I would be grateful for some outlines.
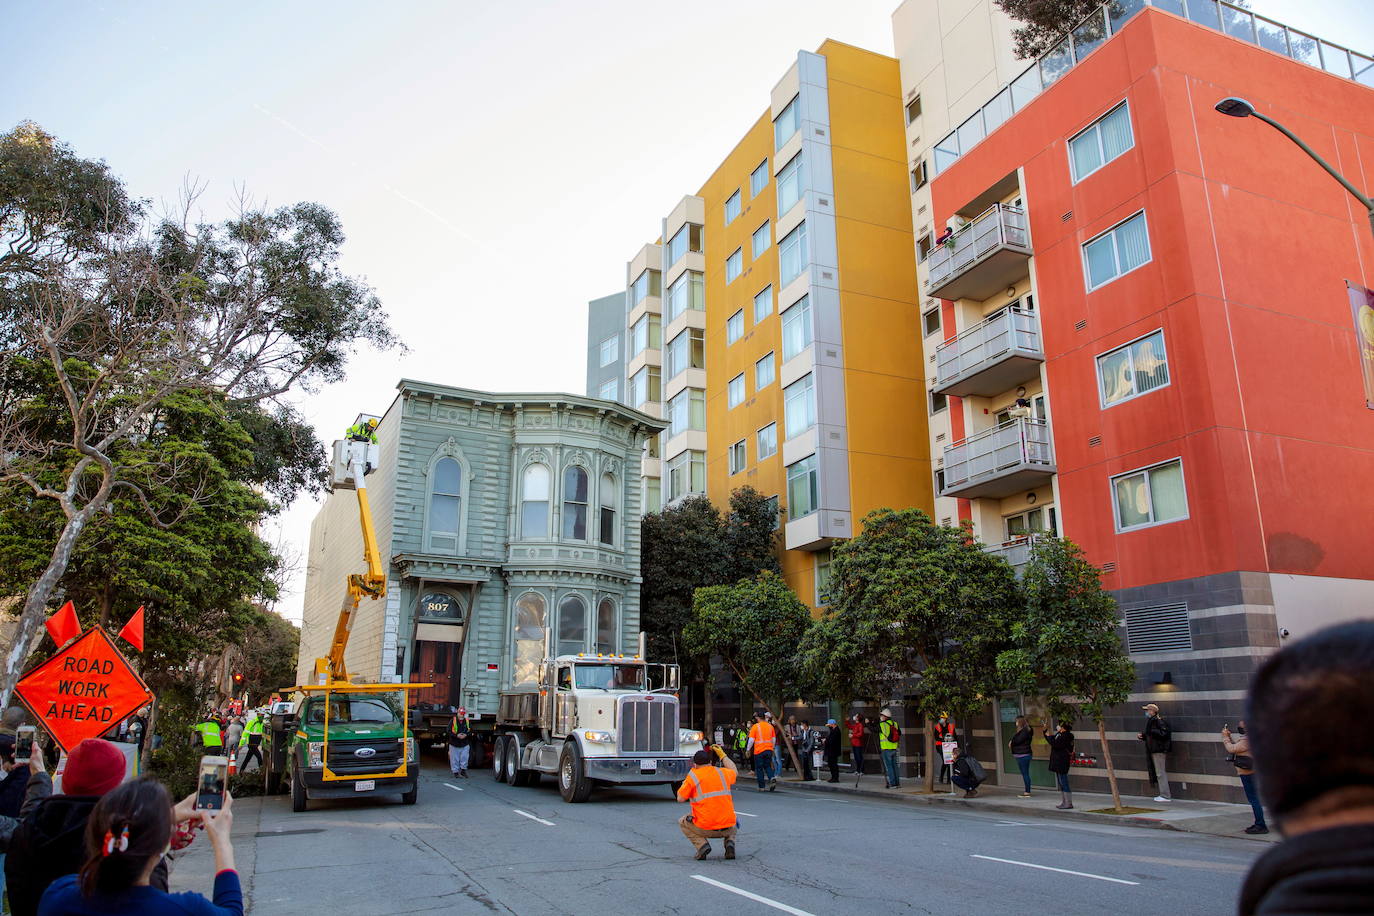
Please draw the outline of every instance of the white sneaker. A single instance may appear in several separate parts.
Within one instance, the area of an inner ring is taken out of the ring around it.
[[[1157,796],[1152,799],[1156,802],[1162,803],[1171,802],[1173,799],[1161,796]]]

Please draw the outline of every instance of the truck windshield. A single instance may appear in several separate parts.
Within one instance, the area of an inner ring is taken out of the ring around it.
[[[577,664],[575,668],[575,683],[578,688],[600,688],[610,690],[642,690],[644,686],[644,667],[635,665],[587,664]]]
[[[399,722],[394,699],[386,694],[338,694],[328,696],[330,723],[346,723],[395,724]],[[306,712],[305,723],[313,725],[323,725],[325,720],[324,698],[312,698]]]

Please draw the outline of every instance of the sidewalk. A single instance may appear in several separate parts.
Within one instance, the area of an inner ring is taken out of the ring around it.
[[[852,773],[838,783],[819,781],[806,782],[793,778],[779,781],[784,788],[888,799],[911,804],[966,806],[968,810],[1031,817],[1049,817],[1088,822],[1180,831],[1275,843],[1281,840],[1277,832],[1261,835],[1247,835],[1242,831],[1254,822],[1249,805],[1217,802],[1178,800],[1168,803],[1156,803],[1151,799],[1122,796],[1123,806],[1146,809],[1145,813],[1118,815],[1100,812],[1113,806],[1110,794],[1073,792],[1074,810],[1055,809],[1060,797],[1057,790],[1036,787],[1032,799],[1018,798],[1018,788],[990,785],[980,787],[976,798],[964,800],[962,789],[951,795],[947,786],[936,785],[937,794],[924,795],[920,780],[906,779],[895,791],[883,788],[882,775],[866,774],[857,790]]]
[[[255,872],[256,842],[263,799],[259,796],[233,800],[232,812],[234,818],[231,831],[237,869],[245,898],[245,912],[250,911],[253,876]],[[174,854],[169,881],[169,891],[173,893],[192,891],[209,898],[212,894],[215,872],[214,850],[203,831],[198,831],[195,841],[184,851]]]

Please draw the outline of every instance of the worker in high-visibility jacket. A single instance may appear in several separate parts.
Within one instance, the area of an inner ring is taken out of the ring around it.
[[[203,749],[221,749],[223,745],[222,731],[219,723],[212,714],[207,714],[192,729],[200,735]]]
[[[347,438],[354,441],[377,443],[376,429],[378,425],[378,419],[372,418],[363,423],[358,423],[349,427],[346,433]]]
[[[746,752],[754,755],[754,768],[759,791],[776,791],[776,768],[774,763],[776,751],[777,730],[760,714],[755,714],[753,724],[750,729]]]
[[[731,789],[737,779],[737,767],[720,745],[713,745],[708,749],[698,750],[693,757],[693,767],[677,792],[678,801],[690,802],[692,811],[678,821],[683,833],[696,848],[695,859],[702,860],[712,853],[708,838],[716,837],[724,839],[724,859],[734,859],[737,818],[733,805]]]
[[[263,739],[263,716],[255,709],[244,726],[243,737],[248,743],[248,748],[243,761],[243,769],[246,771],[249,760],[255,758],[259,768],[263,766],[263,759],[261,747]]]

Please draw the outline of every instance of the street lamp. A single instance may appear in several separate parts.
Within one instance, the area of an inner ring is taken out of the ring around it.
[[[1214,104],[1215,110],[1225,115],[1238,118],[1254,117],[1268,124],[1286,136],[1335,179],[1366,208],[1370,222],[1372,232],[1374,232],[1374,202],[1359,190],[1307,144],[1284,125],[1257,111],[1251,103],[1244,99],[1236,97],[1227,97]]]

